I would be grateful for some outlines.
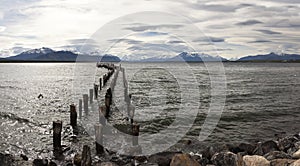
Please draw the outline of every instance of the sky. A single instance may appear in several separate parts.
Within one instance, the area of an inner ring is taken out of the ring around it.
[[[271,52],[280,53],[300,53],[300,0],[251,0],[247,1],[231,0],[117,0],[104,1],[96,0],[0,0],[0,57],[12,56],[33,48],[47,47],[57,50],[70,50],[75,52],[92,54],[105,53],[117,55],[125,59],[136,58],[142,59],[157,56],[161,57],[175,55],[181,52],[196,52],[233,59],[249,55],[266,54]]]

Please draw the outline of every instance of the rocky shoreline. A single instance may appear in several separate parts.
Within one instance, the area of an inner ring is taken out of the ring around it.
[[[267,141],[252,144],[248,143],[230,144],[224,144],[208,146],[206,147],[196,141],[187,140],[179,142],[176,147],[171,148],[167,151],[148,156],[130,156],[120,155],[115,152],[113,152],[106,150],[105,153],[99,156],[95,155],[93,150],[89,146],[85,145],[84,152],[75,152],[72,156],[61,158],[41,159],[42,158],[35,159],[29,159],[25,154],[16,155],[0,153],[0,165],[3,166],[27,165],[42,166],[54,166],[58,165],[67,166],[87,166],[91,165],[100,166],[129,166],[133,165],[150,166],[197,166],[300,166],[300,134],[296,134]],[[73,149],[70,147],[65,147],[62,152],[62,156],[67,156]]]

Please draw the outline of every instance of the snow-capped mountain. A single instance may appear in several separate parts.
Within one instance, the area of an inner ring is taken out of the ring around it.
[[[217,56],[212,56],[205,54],[193,53],[183,52],[177,55],[178,56],[168,57],[169,56],[156,57],[144,59],[141,61],[150,62],[150,61],[153,62],[197,62],[210,61],[208,62],[215,61],[227,61],[227,60],[221,57]]]
[[[271,53],[263,55],[261,55],[247,56],[239,59],[236,61],[295,61],[300,60],[300,55],[296,54],[277,54],[273,52],[271,52]]]
[[[42,55],[51,54],[49,53],[54,53],[55,51],[49,48],[43,47],[42,48],[36,49],[32,49],[21,53],[15,56],[9,57],[6,59],[13,60],[25,60],[34,59]]]
[[[33,61],[62,62],[72,62],[79,61],[88,62],[86,61],[93,62],[103,61],[108,62],[118,62],[121,60],[117,57],[112,55],[102,55],[104,56],[96,55],[93,56],[89,55],[84,55],[72,52],[73,51],[55,51],[49,48],[47,48],[43,47],[43,48],[29,50],[21,53],[21,54],[3,59],[5,61]]]

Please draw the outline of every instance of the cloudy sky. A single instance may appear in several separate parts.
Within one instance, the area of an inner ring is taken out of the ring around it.
[[[84,53],[93,53],[104,52],[118,55],[124,58],[136,57],[145,58],[152,56],[162,56],[175,55],[184,51],[194,51],[212,55],[219,55],[226,58],[235,58],[248,55],[263,54],[271,52],[282,53],[300,53],[300,0],[251,0],[247,1],[231,0],[142,0],[112,0],[108,1],[92,0],[83,0],[79,1],[69,0],[0,0],[0,57],[5,57],[17,54],[28,49],[43,47],[48,47],[58,50],[71,50]],[[159,14],[159,12],[169,13],[167,15]]]

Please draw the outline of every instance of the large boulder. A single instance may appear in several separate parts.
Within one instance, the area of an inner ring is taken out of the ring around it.
[[[229,151],[227,147],[224,145],[212,145],[214,146],[210,146],[203,150],[201,153],[203,157],[208,159],[211,160],[212,156],[217,153],[220,152],[225,151]]]
[[[185,165],[192,166],[202,166],[188,154],[177,154],[175,155],[174,155],[171,161],[170,166],[187,166]]]
[[[244,166],[270,166],[270,161],[269,161],[262,156],[255,155],[251,156],[247,155],[243,157],[243,160]]]
[[[300,160],[296,160],[298,161],[293,162],[290,166],[300,166]]]
[[[217,153],[213,155],[212,159],[211,159],[213,164],[217,166],[237,166],[238,160],[237,155],[231,152],[219,152],[221,153]]]
[[[296,160],[288,159],[274,159],[276,160],[272,160],[270,163],[270,166],[288,166]]]
[[[270,161],[270,160],[279,159],[290,159],[292,158],[291,155],[284,153],[286,152],[278,151],[272,151],[264,155],[265,158]]]
[[[255,150],[255,146],[251,144],[247,143],[242,143],[238,145],[238,149],[239,148],[241,152],[245,152],[249,155],[252,155],[254,150]]]
[[[294,136],[288,136],[290,137],[285,137],[281,139],[278,140],[278,146],[281,151],[287,152],[287,150],[295,146],[294,144],[298,141],[300,140],[296,137]]]
[[[293,153],[292,157],[295,159],[300,159],[300,148],[299,150],[294,153]]]
[[[33,166],[48,166],[48,160],[46,159],[37,159],[33,160]]]
[[[264,155],[272,151],[279,151],[279,149],[276,142],[271,140],[269,141],[268,141],[261,143],[257,144],[256,148],[254,149],[253,154],[258,155]]]
[[[180,152],[162,152],[149,156],[148,161],[148,162],[152,163],[156,163],[160,166],[169,166],[174,155],[179,154],[183,154]]]

